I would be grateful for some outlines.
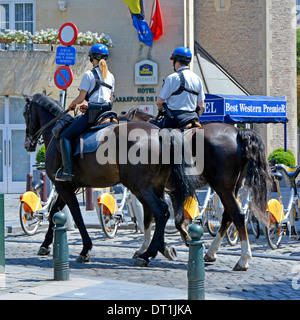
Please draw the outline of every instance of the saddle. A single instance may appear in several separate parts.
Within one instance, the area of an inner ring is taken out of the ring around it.
[[[86,132],[82,134],[76,139],[79,143],[77,141],[74,151],[73,156],[79,154],[82,160],[84,153],[94,152],[98,147],[100,142],[100,138],[103,130],[110,126],[118,124],[117,114],[113,111],[106,111],[99,115],[95,120],[93,126],[89,128]]]

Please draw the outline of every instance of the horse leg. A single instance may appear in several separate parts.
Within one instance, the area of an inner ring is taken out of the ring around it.
[[[225,208],[223,215],[222,216],[222,220],[220,229],[213,241],[204,258],[205,262],[214,262],[216,259],[216,254],[226,233],[227,230],[232,222],[232,220],[229,214]]]
[[[151,240],[151,232],[152,214],[151,212],[145,205],[144,210],[144,237],[143,242],[141,246],[135,253],[133,256],[133,260],[134,259],[138,257],[147,250],[150,244]]]
[[[81,214],[80,207],[72,186],[66,182],[58,183],[57,181],[56,185],[56,189],[59,194],[68,206],[71,212],[74,221],[80,233],[82,240],[83,244],[83,248],[79,256],[76,261],[80,263],[89,262],[90,260],[90,256],[89,252],[91,251],[92,247],[92,242],[89,236],[87,231]]]
[[[49,219],[49,226],[43,242],[38,252],[38,255],[47,255],[50,253],[50,249],[49,247],[51,244],[53,240],[53,230],[54,224],[52,220],[54,214],[64,207],[65,204],[63,200],[58,196],[50,211],[48,221]]]
[[[251,250],[249,242],[247,230],[246,225],[245,217],[241,212],[237,212],[233,220],[234,223],[239,233],[240,240],[241,244],[241,256],[239,260],[233,269],[235,271],[246,271],[249,267],[248,261],[252,258]]]
[[[158,198],[152,189],[152,187],[140,190],[139,195],[135,194],[144,207],[148,207],[154,215],[156,225],[154,233],[152,240],[148,249],[137,258],[135,262],[135,266],[146,266],[149,262],[149,258],[154,258],[157,254],[158,250],[160,252],[169,259],[174,259],[175,254],[174,250],[165,247],[164,238],[164,232],[165,226],[170,214],[168,210],[168,206],[162,198],[164,197]]]
[[[191,240],[191,239],[186,228],[186,225],[184,212],[180,212],[180,205],[177,201],[176,197],[170,193],[170,196],[172,203],[174,214],[175,222],[175,226],[176,228],[179,232],[183,241],[184,241],[185,245],[188,246],[188,241]]]

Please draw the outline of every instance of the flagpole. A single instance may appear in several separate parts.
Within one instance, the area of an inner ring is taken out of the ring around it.
[[[152,24],[153,24],[153,20],[152,20],[154,12],[154,9],[156,5],[156,0],[153,0],[152,7],[152,9],[150,17],[149,27],[151,28]]]

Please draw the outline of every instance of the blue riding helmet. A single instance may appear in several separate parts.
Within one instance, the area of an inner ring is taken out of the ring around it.
[[[107,59],[109,55],[109,51],[106,45],[102,44],[94,44],[91,48],[89,52],[89,56],[91,59],[95,59],[99,60],[103,59],[107,60]]]
[[[175,49],[170,58],[172,60],[176,60],[176,59],[180,61],[188,62],[188,63],[190,62],[192,58],[192,54],[189,48],[185,47],[179,47]]]

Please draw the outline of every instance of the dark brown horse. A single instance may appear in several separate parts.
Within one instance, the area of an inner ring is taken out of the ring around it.
[[[89,261],[89,252],[93,246],[84,224],[75,192],[78,187],[106,187],[121,183],[129,189],[139,200],[143,204],[145,215],[145,223],[151,224],[153,215],[156,223],[155,231],[150,245],[146,251],[142,253],[139,260],[143,265],[148,263],[150,257],[155,257],[158,251],[167,257],[172,258],[173,251],[166,248],[164,241],[164,228],[169,215],[168,206],[164,200],[164,192],[167,182],[176,196],[178,209],[182,211],[185,199],[195,191],[195,176],[186,175],[185,171],[186,167],[184,163],[175,163],[173,150],[177,144],[181,145],[183,142],[180,134],[174,134],[170,142],[170,164],[162,163],[162,138],[158,136],[158,128],[146,122],[122,124],[106,128],[101,137],[98,149],[94,152],[85,154],[82,160],[79,154],[73,158],[75,182],[63,182],[55,181],[54,176],[61,165],[61,156],[57,146],[58,141],[53,137],[52,130],[54,123],[53,119],[62,114],[63,109],[57,102],[43,94],[36,94],[32,96],[24,96],[26,103],[24,114],[26,122],[26,133],[25,148],[29,151],[34,151],[40,134],[42,135],[46,149],[46,173],[55,185],[58,194],[58,198],[51,211],[49,228],[39,252],[41,255],[50,253],[49,247],[53,239],[53,225],[52,218],[53,214],[67,204],[83,239],[83,248],[77,261],[82,262]],[[148,161],[138,161],[140,156],[157,159],[156,163],[152,164]]]
[[[224,236],[232,221],[238,230],[241,243],[241,257],[235,266],[233,270],[245,270],[249,267],[248,261],[251,257],[251,251],[248,238],[245,219],[236,197],[241,185],[244,183],[246,187],[250,188],[252,201],[251,206],[260,217],[264,223],[266,218],[265,206],[266,208],[268,183],[271,181],[268,163],[266,157],[264,144],[259,135],[252,130],[246,129],[244,130],[238,129],[231,125],[219,123],[210,123],[205,125],[201,128],[193,129],[186,134],[187,139],[190,141],[193,154],[194,155],[197,144],[196,137],[196,133],[202,132],[204,136],[204,167],[203,171],[199,172],[199,183],[198,188],[201,188],[208,184],[214,189],[219,196],[224,207],[224,211],[220,230],[218,234],[215,238],[205,257],[205,261],[215,261],[217,252]],[[133,109],[128,112],[123,112],[119,118],[120,121],[146,121],[153,117],[137,109]],[[184,216],[180,210],[175,213],[175,223],[185,242],[188,236],[183,226]],[[171,194],[172,200],[175,197]]]

